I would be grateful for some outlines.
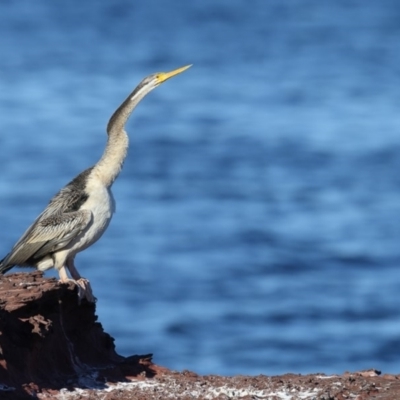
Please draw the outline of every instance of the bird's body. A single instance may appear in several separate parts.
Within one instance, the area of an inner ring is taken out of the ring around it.
[[[106,187],[101,180],[97,178],[95,174],[91,173],[91,168],[76,177],[72,182],[67,185],[69,192],[68,197],[76,199],[76,202],[70,206],[70,210],[76,208],[82,216],[82,222],[79,227],[80,231],[72,240],[55,254],[55,257],[47,257],[41,259],[36,262],[37,269],[45,270],[53,267],[59,265],[64,264],[67,259],[73,259],[77,253],[89,247],[99,239],[108,227],[115,209],[115,203],[110,186]],[[61,207],[58,211],[65,215],[72,212],[61,208],[65,205],[64,192],[59,192],[53,199],[51,203],[56,204],[59,202]],[[35,223],[43,224],[46,219],[46,215],[42,215]],[[79,221],[80,219],[74,216],[74,221]],[[73,279],[79,279],[77,276]]]
[[[81,173],[55,195],[45,209],[27,230],[13,247],[11,251],[0,263],[0,273],[5,273],[15,265],[36,267],[40,270],[46,270],[53,267],[58,270],[61,282],[65,282],[69,280],[66,269],[70,271],[73,280],[78,281],[82,279],[74,265],[74,258],[76,254],[90,246],[98,240],[107,228],[115,210],[115,203],[111,190],[112,185],[121,170],[124,161],[126,157],[129,141],[124,128],[126,122],[135,107],[146,94],[168,79],[186,70],[188,66],[166,73],[160,73],[151,75],[143,80],[117,110],[110,119],[107,129],[108,139],[104,153],[98,163]],[[85,279],[82,287],[86,288],[88,283]]]

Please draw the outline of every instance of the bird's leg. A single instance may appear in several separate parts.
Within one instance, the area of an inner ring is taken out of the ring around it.
[[[80,300],[86,297],[85,291],[83,286],[79,284],[77,280],[69,278],[67,274],[65,266],[62,266],[62,267],[58,269],[59,274],[61,283],[66,283],[71,282],[71,281],[75,283],[78,289],[78,293],[79,301],[80,303]]]
[[[70,280],[68,276],[66,271],[65,266],[62,266],[62,267],[58,269],[58,271],[60,279],[61,282],[64,283],[68,282]]]
[[[80,292],[80,298],[81,298],[85,297],[88,301],[92,303],[96,302],[96,298],[94,297],[90,283],[86,278],[82,278],[79,273],[74,264],[74,259],[75,258],[71,257],[66,260],[66,265],[72,277],[76,282],[80,291],[82,290],[82,295]]]
[[[70,272],[72,279],[68,277],[65,266],[62,266],[59,270],[60,282],[66,282],[73,281],[77,285],[78,291],[78,296],[80,300],[86,298],[89,302],[94,303],[97,299],[93,296],[92,289],[90,283],[87,279],[81,277],[74,264],[74,258],[70,258],[66,260],[66,266]]]
[[[66,260],[66,265],[73,279],[77,281],[81,279],[82,279],[74,264],[74,258],[71,257]]]

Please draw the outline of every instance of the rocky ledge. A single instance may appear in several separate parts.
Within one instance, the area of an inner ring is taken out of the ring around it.
[[[214,376],[201,376],[189,371],[176,372],[152,363],[151,355],[123,357],[115,352],[114,339],[104,331],[95,314],[95,305],[85,301],[79,302],[75,283],[61,284],[55,279],[44,278],[41,272],[9,274],[0,278],[0,399],[104,399],[194,399],[311,399],[340,400],[393,399],[400,398],[400,380],[398,375],[383,375],[373,370],[329,376],[323,374],[301,375],[290,374],[272,377],[260,375],[255,377],[245,376],[228,377]]]

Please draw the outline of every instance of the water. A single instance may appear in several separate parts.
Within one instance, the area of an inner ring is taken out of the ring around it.
[[[124,169],[114,187],[118,211],[102,240],[76,258],[79,271],[91,280],[98,302],[97,312],[105,330],[115,337],[118,351],[124,355],[154,352],[156,362],[171,368],[218,374],[267,374],[321,372],[334,373],[371,367],[399,373],[400,195],[400,47],[399,5],[393,1],[372,2],[268,1],[242,2],[238,0],[177,2],[153,0],[141,3],[119,0],[57,4],[43,1],[0,2],[0,115],[2,172],[0,183],[1,252],[5,254],[57,190],[100,157],[105,141],[105,126],[111,114],[138,82],[149,73],[193,63],[194,67],[157,89],[140,104],[128,125],[132,145]]]

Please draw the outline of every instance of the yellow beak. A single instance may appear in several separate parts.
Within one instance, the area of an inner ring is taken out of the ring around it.
[[[160,84],[173,77],[183,72],[192,66],[192,64],[185,66],[174,70],[170,72],[162,72],[157,75],[158,83]]]

